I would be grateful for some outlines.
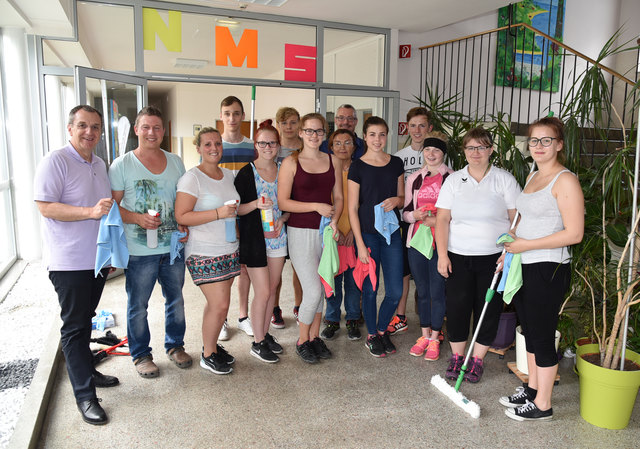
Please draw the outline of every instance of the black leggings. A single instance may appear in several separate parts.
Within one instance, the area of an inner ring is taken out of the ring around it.
[[[449,252],[449,258],[451,262],[452,271],[446,281],[446,299],[447,331],[450,343],[463,342],[468,338],[471,316],[473,312],[473,329],[476,329],[480,315],[485,303],[485,297],[492,280],[500,253],[491,255],[471,256],[464,256]],[[488,307],[478,336],[477,342],[482,345],[490,346],[496,336],[500,313],[502,309],[502,296],[496,292]]]
[[[559,310],[569,285],[570,275],[570,264],[560,264],[553,262],[540,262],[522,265],[523,285],[520,292],[513,300],[525,339],[527,352],[534,354],[537,367],[554,367],[558,362],[557,352],[555,346],[555,334],[557,326]]]

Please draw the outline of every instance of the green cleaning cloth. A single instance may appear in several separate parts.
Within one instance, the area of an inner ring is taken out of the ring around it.
[[[339,259],[337,243],[333,238],[333,229],[329,226],[325,226],[323,233],[323,243],[324,247],[322,253],[320,262],[318,268],[318,273],[320,276],[327,297],[333,296],[334,292],[335,283],[334,279],[339,269]]]
[[[415,233],[410,242],[410,247],[414,248],[430,260],[433,255],[433,237],[432,233],[431,228],[421,223]]]

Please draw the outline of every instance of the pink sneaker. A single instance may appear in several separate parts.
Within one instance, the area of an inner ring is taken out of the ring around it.
[[[421,336],[412,347],[410,350],[410,355],[414,356],[419,357],[423,355],[430,341],[429,339],[423,336]]]
[[[435,339],[437,340],[430,340],[427,348],[426,349],[426,353],[424,359],[427,360],[431,361],[435,361],[439,359],[440,351],[440,344],[439,340]]]

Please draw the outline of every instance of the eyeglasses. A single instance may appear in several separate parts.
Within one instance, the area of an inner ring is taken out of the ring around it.
[[[341,121],[355,122],[357,119],[357,117],[351,116],[336,116],[334,121],[338,121],[343,122]]]
[[[529,148],[530,147],[536,147],[540,142],[543,147],[549,147],[552,143],[553,140],[557,140],[557,138],[551,137],[543,137],[539,138],[528,138],[527,140]]]
[[[489,146],[468,146],[464,147],[465,152],[466,151],[472,152],[474,151],[479,152],[491,149],[491,147]]]
[[[354,141],[348,140],[343,142],[339,141],[335,141],[333,142],[333,146],[337,147],[346,146],[352,146]]]
[[[313,136],[311,135],[315,134],[320,137],[324,136],[326,132],[324,129],[313,129],[307,128],[301,130],[308,136]]]
[[[270,142],[264,141],[257,141],[256,144],[258,147],[263,149],[267,147],[267,145],[272,148],[274,148],[278,146],[278,142],[276,141],[268,141]]]

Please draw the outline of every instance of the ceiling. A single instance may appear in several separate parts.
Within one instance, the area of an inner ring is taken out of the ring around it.
[[[338,22],[367,26],[396,29],[400,31],[417,33],[429,31],[433,29],[493,11],[510,3],[508,0],[394,0],[320,0],[289,0],[280,7],[268,6],[234,0],[185,0],[172,3],[188,4],[208,7],[278,15],[325,21]],[[68,37],[72,36],[72,27],[69,20],[72,0],[0,0],[0,27],[13,26],[24,28],[31,34],[35,34]]]

